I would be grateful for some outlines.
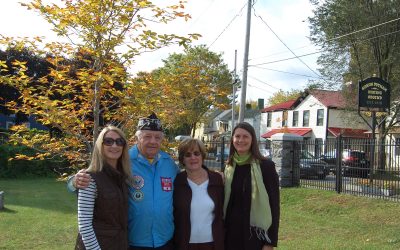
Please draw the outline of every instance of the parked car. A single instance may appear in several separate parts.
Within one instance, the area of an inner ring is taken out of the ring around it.
[[[272,149],[267,149],[261,148],[263,149],[259,149],[262,156],[263,155],[265,157],[270,158],[272,157],[271,150]]]
[[[175,138],[176,141],[182,141],[186,139],[193,138],[189,135],[177,135]]]
[[[342,152],[342,172],[343,176],[347,176],[360,177],[365,178],[369,176],[370,172],[370,162],[367,158],[366,153],[363,151],[351,149],[344,149]],[[337,155],[336,150],[332,150],[321,156],[321,160],[322,160],[328,163],[333,173],[336,173],[337,159]]]
[[[303,151],[300,151],[301,155],[300,156],[300,178],[303,178],[316,177],[319,179],[325,179],[328,174],[329,176],[329,168],[327,163],[315,157],[314,155],[307,151],[301,150]]]

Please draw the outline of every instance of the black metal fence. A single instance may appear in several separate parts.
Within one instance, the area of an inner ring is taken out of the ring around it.
[[[226,161],[228,159],[230,147],[230,137],[223,137],[218,140],[212,141],[204,141],[205,146],[207,151],[207,156],[205,162],[206,166],[212,169],[219,170],[223,171],[225,167]],[[265,157],[270,157],[271,153],[270,146],[270,141],[258,141],[260,151]]]
[[[339,138],[324,141],[319,139],[313,140],[305,140],[301,142],[293,142],[300,144],[300,150],[291,151],[293,155],[287,157],[299,157],[300,166],[292,166],[292,173],[300,177],[300,185],[304,187],[336,191],[336,192],[364,196],[400,201],[400,144],[398,139],[382,140]],[[214,169],[223,170],[225,166],[225,162],[229,154],[229,140],[224,137],[217,141],[208,141],[204,142],[206,146],[208,154],[205,163],[207,166]],[[264,156],[271,157],[270,145],[269,141],[259,142],[259,147]]]
[[[301,142],[300,161],[300,165],[299,169],[301,178],[300,183],[301,186],[321,189],[334,190],[339,193],[347,193],[357,195],[381,198],[391,200],[400,201],[400,146],[395,139],[376,140],[368,139],[352,139],[337,137],[339,138],[324,141],[318,140],[306,140]],[[315,168],[321,168],[325,168],[324,175],[320,175],[319,179],[314,178],[316,172]]]

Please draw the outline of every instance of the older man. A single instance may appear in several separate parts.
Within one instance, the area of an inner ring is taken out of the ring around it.
[[[136,134],[137,144],[130,149],[129,152],[133,175],[133,179],[129,188],[130,192],[128,221],[129,243],[131,250],[144,250],[148,249],[169,250],[173,249],[171,240],[174,232],[172,196],[173,186],[174,180],[179,169],[171,157],[166,153],[160,150],[163,135],[161,122],[153,112],[149,117],[140,119],[138,125]],[[69,186],[73,185],[77,188],[85,188],[89,181],[90,176],[82,170],[76,174],[76,176],[69,181]]]

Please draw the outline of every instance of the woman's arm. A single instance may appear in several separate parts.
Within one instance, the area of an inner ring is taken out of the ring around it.
[[[83,242],[87,250],[96,249],[100,249],[93,227],[93,216],[95,200],[97,195],[97,190],[96,183],[92,180],[91,180],[88,187],[84,189],[79,189],[78,202],[78,221],[79,231],[82,237]]]

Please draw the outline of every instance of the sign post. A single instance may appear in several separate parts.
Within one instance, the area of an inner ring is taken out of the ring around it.
[[[358,91],[358,113],[361,117],[368,125],[372,131],[372,138],[370,158],[371,162],[371,171],[375,161],[375,141],[376,119],[376,112],[384,112],[389,113],[390,109],[390,84],[382,79],[376,77],[372,77],[366,79],[359,82]],[[360,111],[367,111],[371,112],[372,116],[372,124],[370,125],[368,121],[361,115]],[[379,126],[385,120],[387,116],[377,125]]]

